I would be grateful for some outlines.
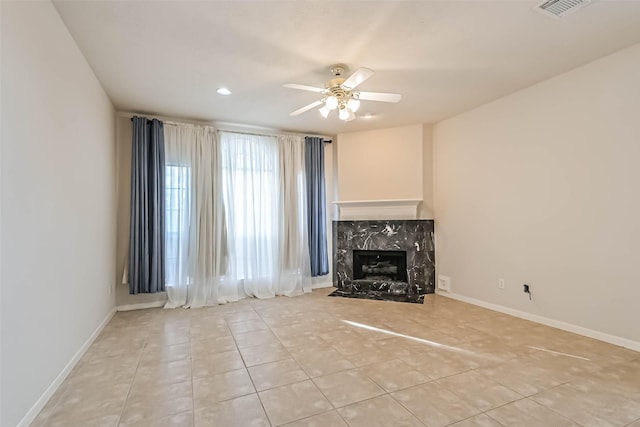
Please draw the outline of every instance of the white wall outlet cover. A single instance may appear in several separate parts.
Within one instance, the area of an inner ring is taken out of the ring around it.
[[[438,289],[441,290],[449,292],[452,289],[450,288],[451,282],[451,278],[447,276],[439,275],[438,276]]]
[[[505,280],[501,278],[499,279],[498,280],[498,288],[500,289],[504,289],[505,287]]]

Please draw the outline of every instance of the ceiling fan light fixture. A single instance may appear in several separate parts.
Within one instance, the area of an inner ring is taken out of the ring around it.
[[[339,119],[344,120],[342,121],[347,121],[353,113],[349,108],[345,106],[339,110]]]
[[[350,110],[355,113],[356,112],[357,112],[360,106],[360,102],[358,99],[352,98],[348,100],[347,105]]]
[[[354,112],[350,109],[348,109],[349,113],[349,117],[344,121],[351,121],[356,119],[356,116]]]
[[[336,97],[332,95],[326,98],[325,105],[329,110],[333,110],[338,107],[339,102],[338,101],[337,97]]]
[[[325,118],[327,118],[330,112],[326,105],[319,109],[320,114]]]

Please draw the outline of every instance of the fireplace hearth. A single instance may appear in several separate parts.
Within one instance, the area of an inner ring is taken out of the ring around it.
[[[426,293],[433,293],[435,286],[435,270],[432,220],[386,220],[382,221],[333,221],[334,285],[337,289],[331,296],[400,301],[422,303]]]

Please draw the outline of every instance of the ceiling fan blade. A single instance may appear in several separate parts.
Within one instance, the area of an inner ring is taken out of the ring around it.
[[[324,100],[318,100],[301,108],[290,113],[290,116],[296,116],[316,107],[317,106],[322,104]]]
[[[372,92],[359,92],[359,96],[358,99],[362,100],[375,101],[396,103],[400,101],[402,96],[399,94],[390,93]]]
[[[305,85],[289,83],[290,84],[285,84],[282,86],[289,88],[308,91],[312,92],[321,93],[325,91],[325,89],[323,88],[319,88]]]
[[[366,68],[359,68],[341,84],[351,89],[356,88],[360,84],[365,81],[373,75],[374,71],[370,69]]]

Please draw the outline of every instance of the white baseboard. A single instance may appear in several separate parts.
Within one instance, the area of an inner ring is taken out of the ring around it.
[[[449,292],[436,291],[436,294],[442,296],[454,299],[513,316],[577,334],[592,338],[636,351],[640,351],[640,342],[594,330],[565,322],[530,313],[491,303],[477,299]]]
[[[33,421],[66,378],[88,349],[112,318],[116,312],[115,306],[100,324],[78,350],[60,373],[16,426],[17,427],[28,427]]]
[[[166,301],[153,301],[153,302],[133,304],[118,306],[116,308],[117,311],[127,311],[143,309],[163,307],[166,303]]]

